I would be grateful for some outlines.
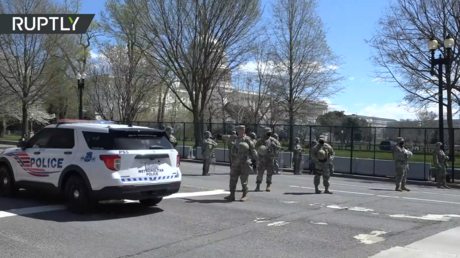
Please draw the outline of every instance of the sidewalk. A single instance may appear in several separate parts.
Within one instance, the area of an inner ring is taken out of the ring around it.
[[[460,257],[460,246],[457,244],[460,243],[460,227],[458,227],[453,229],[445,231],[413,243],[404,247],[400,247],[398,246],[381,252],[369,258],[411,258],[415,257],[420,258],[456,258]]]
[[[378,181],[383,182],[389,182],[393,183],[394,177],[379,177],[359,175],[343,173],[335,172],[331,177],[336,177],[351,178],[359,180],[359,179],[364,180]],[[407,181],[407,185],[416,185],[429,186],[436,187],[437,182],[431,181],[408,180]],[[455,189],[460,189],[460,180],[457,180],[453,183],[448,183],[448,186]],[[289,175],[293,175],[293,168],[283,168],[281,172],[283,174]],[[203,164],[201,160],[181,159],[181,162],[186,162]],[[216,165],[223,166],[229,166],[229,163],[217,162],[216,161]]]

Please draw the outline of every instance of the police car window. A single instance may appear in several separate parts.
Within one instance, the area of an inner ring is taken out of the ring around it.
[[[72,149],[75,145],[74,129],[60,128],[56,128],[52,135],[50,140],[47,145],[47,148],[62,149]]]
[[[53,128],[46,128],[44,129],[43,129],[36,134],[28,141],[27,148],[46,148],[47,145],[53,133]]]
[[[133,150],[154,149],[174,149],[170,142],[165,136],[145,135],[142,136],[138,134],[134,135],[118,136],[114,138],[114,149],[125,150]]]
[[[87,144],[90,149],[108,150],[113,149],[113,141],[111,136],[107,133],[86,132],[83,132],[84,137]]]

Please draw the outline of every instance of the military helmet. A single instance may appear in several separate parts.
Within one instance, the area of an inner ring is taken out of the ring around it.
[[[236,135],[236,131],[232,131],[231,134],[232,135]]]
[[[261,145],[258,149],[258,151],[257,149],[258,154],[263,156],[267,154],[267,147],[265,145]]]
[[[295,142],[300,142],[300,138],[298,137],[296,137],[295,140]]]
[[[265,133],[271,132],[271,128],[267,127],[264,129]]]
[[[173,128],[169,126],[165,128],[165,131],[172,131],[173,129]]]
[[[257,137],[255,133],[253,131],[252,134],[251,132],[249,136],[253,139],[256,139]]]
[[[397,137],[396,141],[397,143],[404,142],[404,138],[402,137]]]
[[[238,152],[241,153],[247,153],[245,152],[249,151],[249,145],[245,142],[240,142],[238,148]]]
[[[319,161],[322,162],[326,161],[326,153],[325,151],[321,149],[322,150],[319,150],[317,154],[318,158]]]
[[[277,133],[273,133],[273,137],[277,140],[279,139],[279,137]]]
[[[444,145],[440,142],[437,142],[436,145],[438,147]]]
[[[211,132],[209,131],[205,131],[204,134],[204,136],[208,136],[207,135],[211,136]]]

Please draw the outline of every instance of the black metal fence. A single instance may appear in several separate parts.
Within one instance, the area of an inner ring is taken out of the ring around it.
[[[391,150],[391,146],[394,145],[397,137],[403,137],[405,140],[405,147],[412,151],[414,155],[410,161],[426,164],[433,164],[433,152],[436,148],[435,143],[439,141],[439,128],[405,127],[352,127],[330,126],[308,125],[294,125],[294,138],[299,137],[305,150],[305,154],[310,155],[310,150],[311,142],[318,139],[320,135],[325,137],[325,141],[333,147],[335,151],[336,157],[345,157],[350,159],[350,169],[341,173],[354,173],[351,160],[356,159],[374,160],[374,164],[372,170],[375,172],[376,167],[375,160],[393,160],[393,156]],[[183,157],[187,157],[187,149],[193,150],[189,158],[196,159],[199,157],[195,144],[194,123],[170,123],[166,122],[160,123],[144,121],[134,121],[133,125],[145,126],[155,128],[163,129],[167,126],[173,127],[175,136],[179,143],[181,154]],[[250,125],[246,124],[246,133],[255,132],[258,137],[262,136],[266,127],[270,127],[273,132],[277,133],[285,151],[288,151],[289,139],[290,125]],[[228,155],[227,143],[222,140],[222,135],[228,134],[235,129],[236,124],[220,123],[206,123],[204,126],[204,131],[210,131],[215,139],[218,143],[218,148],[224,149],[224,155]],[[453,129],[454,143],[454,159],[451,159],[449,169],[451,178],[454,178],[454,172],[456,167],[460,167],[460,129]],[[450,156],[449,149],[449,130],[445,128],[444,137],[444,146],[446,154]],[[288,160],[285,164],[292,164]],[[424,171],[424,173],[429,173],[432,171]],[[378,176],[374,173],[370,175]]]

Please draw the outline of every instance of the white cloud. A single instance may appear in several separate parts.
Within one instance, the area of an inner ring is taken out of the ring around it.
[[[337,104],[332,104],[331,100],[327,98],[323,98],[325,99],[322,99],[322,101],[326,102],[328,106],[328,111],[345,111],[345,114],[348,114],[347,109],[341,105]]]
[[[384,79],[380,77],[377,77],[373,79],[372,82],[379,83],[383,83],[384,81]]]
[[[93,59],[97,59],[102,57],[103,56],[99,53],[93,52],[95,51],[90,50],[90,57]]]
[[[255,61],[250,61],[248,62],[238,66],[237,70],[239,70],[243,72],[253,73],[257,73],[258,68],[265,73],[269,73],[271,70],[273,74],[277,70],[276,63],[273,61],[261,62],[259,63]],[[316,62],[310,64],[319,71],[330,70],[335,70],[339,69],[339,66],[334,65],[330,65],[326,67],[322,66]],[[281,67],[282,68],[278,68],[278,72],[279,72],[287,74],[287,70],[285,68]]]
[[[347,78],[352,81],[355,80],[355,79],[356,78],[352,77]]]
[[[359,115],[379,117],[382,118],[397,119],[395,120],[406,119],[417,119],[416,114],[418,110],[410,107],[403,103],[389,103],[378,105],[380,104],[373,104],[365,107],[356,113]],[[438,109],[436,105],[428,106],[427,110],[433,112],[438,113]],[[444,115],[448,111],[444,108]]]

